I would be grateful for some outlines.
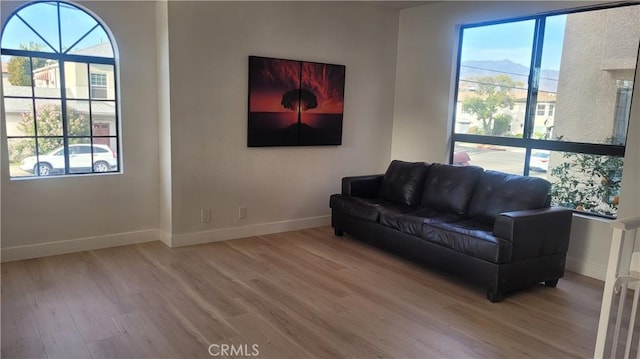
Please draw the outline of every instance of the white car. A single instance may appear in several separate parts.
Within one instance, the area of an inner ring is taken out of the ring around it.
[[[546,173],[548,171],[549,161],[549,151],[539,151],[531,154],[529,165],[531,171],[538,172],[542,172]]]
[[[91,168],[95,172],[106,172],[117,168],[117,154],[111,150],[109,146],[98,144],[68,144],[69,158],[69,166],[71,172],[91,172]],[[36,156],[31,156],[22,160],[20,167],[22,170],[36,175],[45,176],[55,173],[64,173],[65,165],[64,148],[60,147],[47,154]],[[92,162],[92,145],[93,147],[93,165]]]

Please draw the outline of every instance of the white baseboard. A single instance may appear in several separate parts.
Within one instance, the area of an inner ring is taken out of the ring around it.
[[[258,224],[176,235],[172,235],[158,229],[153,229],[74,239],[20,246],[1,248],[0,253],[0,261],[5,262],[78,252],[147,242],[159,240],[169,247],[177,247],[260,235],[304,229],[324,226],[330,224],[330,215],[299,219]]]
[[[566,270],[599,280],[604,281],[606,275],[607,267],[606,265],[595,263],[572,257],[567,256],[566,261]]]
[[[159,230],[159,237],[158,239],[168,247],[171,247],[171,234],[168,232],[161,230]]]
[[[160,239],[160,232],[156,229],[145,230],[90,237],[28,245],[2,248],[0,251],[1,262],[35,258],[97,249],[155,241]]]
[[[265,223],[236,227],[225,228],[184,234],[172,235],[168,241],[162,241],[170,247],[178,247],[206,243],[254,236],[319,227],[329,225],[331,216],[322,216],[282,221]]]

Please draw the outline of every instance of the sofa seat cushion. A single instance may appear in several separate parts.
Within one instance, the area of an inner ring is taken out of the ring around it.
[[[424,182],[430,165],[423,162],[406,162],[397,160],[393,160],[385,173],[382,181],[380,197],[390,202],[399,203],[410,206],[417,206],[421,199]]]
[[[515,211],[537,209],[548,207],[547,200],[550,190],[550,183],[546,180],[541,178],[513,175],[501,172],[488,170],[481,175],[469,205],[469,216],[488,224],[493,224],[497,216],[501,213]]]
[[[421,236],[423,224],[442,223],[459,221],[465,218],[465,216],[456,214],[442,212],[428,208],[422,208],[415,211],[406,213],[390,212],[382,213],[380,217],[380,223],[383,225],[402,232],[417,236]]]
[[[510,241],[496,237],[492,233],[493,228],[489,225],[475,220],[464,220],[459,222],[445,223],[424,224],[421,236],[424,239],[462,253],[497,264],[510,262],[513,247]]]
[[[465,214],[478,180],[483,171],[482,167],[472,166],[458,166],[439,164],[432,164],[429,169],[426,179],[420,207],[431,208],[444,212],[460,214]]]
[[[330,207],[335,210],[338,210],[348,215],[364,220],[372,222],[379,222],[380,214],[393,213],[407,213],[415,210],[415,207],[391,202],[383,199],[377,199],[355,197],[338,194],[335,194],[330,197]]]

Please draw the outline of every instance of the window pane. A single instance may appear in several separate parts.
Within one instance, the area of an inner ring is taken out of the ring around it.
[[[45,40],[58,52],[59,50],[58,15],[57,3],[53,2],[39,2],[21,9],[18,13],[36,32],[39,35]]]
[[[113,50],[108,36],[100,25],[93,30],[81,41],[67,52],[70,54],[103,57],[114,57]]]
[[[456,142],[454,149],[454,159],[453,163],[459,165],[473,165],[482,167],[488,170],[496,170],[508,173],[522,175],[524,170],[525,149],[521,148],[502,146],[498,146],[460,142]]]
[[[89,101],[71,101],[67,101],[67,118],[68,136],[90,136],[91,134],[89,116]]]
[[[32,99],[19,99],[5,98],[5,115],[7,136],[33,136],[35,130],[34,126],[33,107]]]
[[[626,140],[628,125],[628,121],[630,117],[631,105],[631,100],[633,89],[633,81],[627,80],[617,80],[617,93],[615,105],[614,120],[614,132],[612,140],[612,144],[624,145],[626,144]]]
[[[36,120],[37,136],[62,136],[63,133],[62,128],[61,104],[61,100],[35,100],[36,106]]]
[[[567,15],[559,15],[557,16],[547,17],[545,22],[544,47],[542,52],[541,67],[539,82],[539,91],[537,97],[537,110],[533,120],[533,127],[532,138],[539,139],[553,139],[555,107],[557,101],[558,83],[566,19]]]
[[[107,99],[107,81],[106,74],[92,72],[90,75],[91,97],[93,99]]]
[[[38,146],[38,154],[36,163],[39,164],[36,168],[36,175],[45,176],[60,174],[64,174],[65,164],[65,157],[64,155],[65,151],[63,147],[63,138],[38,138],[37,142]]]
[[[33,58],[32,61],[33,74],[34,92],[36,97],[47,97],[60,98],[61,96],[60,85],[60,74],[58,61],[40,58]]]
[[[10,176],[14,177],[31,176],[36,160],[35,158],[29,158],[35,155],[35,140],[31,138],[27,139],[8,139],[8,148],[10,171]]]
[[[117,142],[115,138],[112,137],[108,138],[94,138],[93,155],[94,164],[93,167],[94,172],[106,172],[117,171],[118,167],[117,148]]]
[[[64,66],[65,74],[65,89],[67,98],[84,99],[89,98],[88,81],[87,74],[88,68],[88,64],[84,63],[70,62],[65,62]]]
[[[60,4],[60,22],[62,42],[62,47],[63,51],[67,50],[98,23],[83,11],[69,4]]]
[[[455,133],[522,137],[524,130],[529,69],[531,59],[535,20],[521,21],[464,29],[461,49],[460,78],[458,85]]]
[[[553,152],[540,151],[547,154],[548,161],[547,165],[549,170],[545,173],[537,172],[537,176],[543,177],[552,182],[552,204],[575,209],[580,211],[616,217],[619,201],[638,199],[620,199],[620,192],[623,167],[623,158],[588,154],[583,154],[564,152]]]
[[[93,126],[93,136],[114,136],[117,134],[116,121],[115,102],[111,101],[97,101],[91,103]]]
[[[4,95],[7,96],[19,96],[32,97],[31,83],[32,85],[30,57],[8,56],[2,56],[3,87]],[[6,80],[4,76],[5,70],[7,75]]]
[[[54,52],[54,49],[49,46],[19,18],[14,16],[8,21],[2,34],[2,48],[13,49],[17,50],[22,49],[33,50],[45,52]]]
[[[91,88],[91,97],[95,99],[108,99],[112,100],[115,99],[114,74],[114,68],[112,65],[94,64],[90,64]]]
[[[566,22],[563,29],[560,25],[545,29],[545,53],[557,52],[553,55],[545,54],[549,64],[559,64],[559,69],[555,115],[551,118],[553,129],[551,138],[558,140],[580,142],[608,144],[612,143],[624,145],[629,114],[625,109],[627,96],[631,96],[633,79],[637,62],[640,27],[637,22],[640,17],[640,5],[577,13],[566,15]],[[561,52],[546,44],[549,42],[553,44],[561,42]]]
[[[70,167],[69,169],[70,173],[88,173],[92,171],[92,162],[91,139],[87,137],[85,138],[73,138],[69,139],[69,163]]]

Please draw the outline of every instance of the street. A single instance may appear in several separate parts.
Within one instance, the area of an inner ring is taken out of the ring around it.
[[[456,152],[463,151],[467,152],[471,159],[470,164],[482,167],[488,170],[496,170],[508,173],[522,175],[524,168],[525,149],[493,146],[487,146],[480,148],[475,145],[462,145],[458,144],[456,147]],[[548,173],[530,171],[530,176],[547,179]]]

